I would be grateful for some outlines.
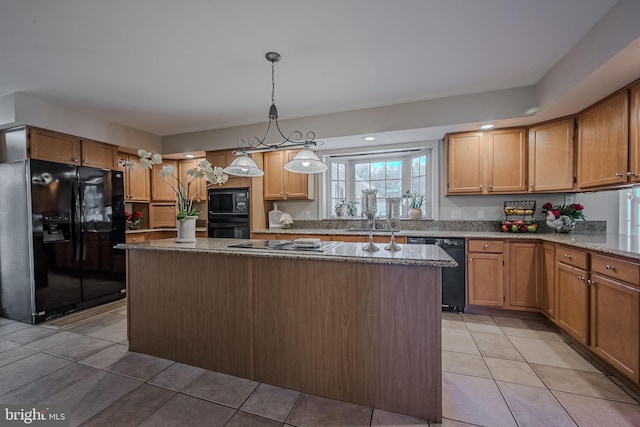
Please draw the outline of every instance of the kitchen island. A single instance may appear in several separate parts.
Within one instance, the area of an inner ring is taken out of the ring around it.
[[[363,252],[359,243],[343,243],[325,252],[282,251],[233,248],[227,246],[247,240],[201,238],[194,243],[179,244],[170,239],[117,246],[127,250],[128,331],[130,350],[313,394],[406,414],[439,422],[442,411],[441,380],[441,268],[456,266],[455,262],[442,249],[432,245],[403,245],[401,252]]]

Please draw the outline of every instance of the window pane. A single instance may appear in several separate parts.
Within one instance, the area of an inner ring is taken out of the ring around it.
[[[419,178],[412,178],[411,181],[411,188],[412,192],[422,194],[420,188],[420,183],[421,179]]]
[[[420,163],[419,170],[419,175],[426,175],[426,156],[421,156],[419,159],[419,165]]]
[[[355,169],[356,176],[356,180],[368,180],[370,179],[369,172],[369,165],[368,163],[366,164],[356,164]]]
[[[385,177],[385,162],[374,162],[376,163],[371,163],[371,175],[370,179],[375,180],[383,180]]]
[[[411,160],[411,177],[419,175],[419,165],[418,158],[415,158]]]
[[[377,207],[377,215],[382,216],[386,216],[386,203],[385,199],[382,199],[378,198],[377,201],[376,205]]]
[[[386,163],[386,179],[401,179],[402,177],[402,161],[392,161]]]
[[[382,198],[386,197],[385,185],[385,181],[371,181],[371,188],[376,189],[378,190],[377,194],[377,198]]]
[[[346,179],[345,176],[346,165],[344,164],[339,164],[338,171],[338,179],[343,181]]]
[[[331,166],[331,179],[334,180],[338,179],[338,167],[339,165],[335,163],[332,163]]]
[[[403,193],[402,188],[402,181],[403,180],[400,179],[396,180],[387,180],[386,185],[386,193],[385,197],[401,197],[402,193]]]

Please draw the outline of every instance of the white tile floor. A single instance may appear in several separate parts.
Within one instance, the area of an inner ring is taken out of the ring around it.
[[[55,322],[47,325],[31,326],[0,318],[0,403],[60,403],[69,408],[71,425],[111,426],[218,425],[222,426],[429,425],[424,421],[384,411],[327,399],[259,383],[128,351],[126,340],[126,312],[120,303],[110,310],[73,323]],[[640,407],[635,398],[577,353],[545,321],[503,316],[486,316],[445,312],[443,316],[443,426],[640,426]]]

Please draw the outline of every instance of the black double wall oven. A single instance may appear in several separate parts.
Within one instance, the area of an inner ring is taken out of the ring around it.
[[[208,237],[213,238],[235,238],[246,239],[250,238],[250,197],[249,188],[208,189]]]

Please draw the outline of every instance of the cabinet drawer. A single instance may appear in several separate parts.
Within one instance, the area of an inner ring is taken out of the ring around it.
[[[640,286],[640,265],[627,261],[616,258],[595,254],[591,254],[591,271],[629,283],[636,286]]]
[[[146,234],[144,233],[130,233],[125,235],[126,244],[127,243],[132,243],[143,242],[147,240],[146,238]]]
[[[558,246],[556,250],[556,260],[563,263],[583,269],[588,269],[588,253],[578,250],[562,246]]]
[[[468,252],[493,253],[503,253],[504,242],[500,240],[468,240]]]

